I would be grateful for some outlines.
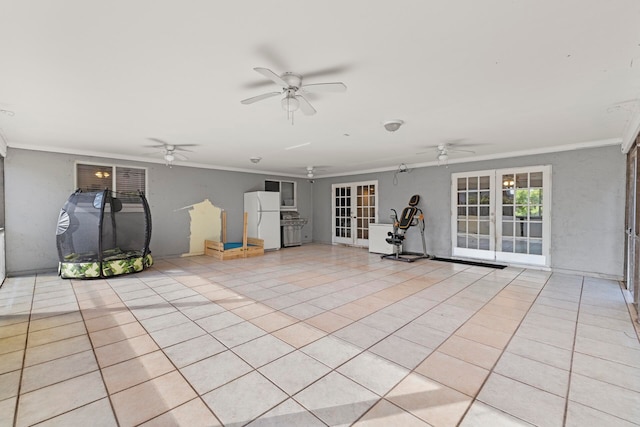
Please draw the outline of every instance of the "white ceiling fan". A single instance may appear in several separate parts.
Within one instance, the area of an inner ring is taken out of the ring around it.
[[[447,165],[450,153],[463,152],[468,153],[475,154],[475,151],[469,150],[460,149],[456,147],[453,143],[443,143],[436,146],[436,153],[437,151],[436,157],[439,165],[443,163]]]
[[[197,146],[197,144],[171,144],[159,139],[155,138],[148,138],[149,140],[157,142],[158,144],[146,146],[152,148],[160,148],[160,150],[151,154],[162,154],[165,161],[165,165],[171,167],[176,159],[185,161],[188,160],[188,157],[180,153],[175,152],[178,151],[192,152],[192,150],[186,149],[182,147],[190,147]]]
[[[307,174],[307,178],[313,178],[317,172],[319,172],[326,171],[327,166],[307,166],[306,169]]]
[[[312,84],[302,84],[303,76],[290,72],[286,72],[279,76],[268,68],[257,67],[253,69],[272,81],[280,87],[280,91],[276,91],[267,93],[242,100],[241,103],[247,105],[269,98],[282,95],[281,102],[282,108],[286,111],[288,115],[299,109],[304,115],[312,115],[316,113],[315,108],[309,103],[303,94],[319,92],[344,92],[347,88],[345,84],[341,82],[320,83]]]

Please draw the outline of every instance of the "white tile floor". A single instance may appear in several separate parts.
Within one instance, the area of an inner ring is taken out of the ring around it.
[[[219,261],[204,256],[161,261],[144,273],[105,280],[71,281],[49,275],[9,278],[0,290],[0,425],[183,426],[312,426],[335,425],[382,426],[640,426],[640,342],[618,282],[511,268],[501,270],[425,260],[409,264],[384,260],[361,249],[308,244],[249,259]]]

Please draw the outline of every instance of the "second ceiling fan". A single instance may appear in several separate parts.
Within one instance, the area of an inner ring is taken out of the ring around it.
[[[282,89],[242,100],[241,104],[251,104],[262,100],[280,95],[283,95],[281,102],[282,108],[289,114],[300,109],[304,115],[312,115],[316,113],[315,109],[304,96],[303,94],[319,92],[344,92],[347,88],[345,84],[341,82],[320,83],[310,84],[302,84],[303,76],[290,72],[286,72],[279,76],[268,68],[257,67],[253,69],[272,81]]]

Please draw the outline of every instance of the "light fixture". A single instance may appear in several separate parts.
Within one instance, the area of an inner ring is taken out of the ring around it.
[[[383,125],[386,130],[390,132],[394,132],[398,130],[403,124],[404,122],[401,120],[396,119],[396,120],[387,121],[383,123]]]
[[[170,152],[169,152],[165,154],[164,158],[167,166],[172,167],[173,161],[175,160],[175,156]]]
[[[255,164],[259,163],[262,158],[258,156],[254,156],[250,158],[250,161]]]
[[[437,158],[438,160],[438,162],[446,162],[448,159],[448,154],[446,153],[440,153]]]
[[[503,186],[506,187],[513,187],[514,185],[514,180],[512,179],[505,179],[503,182]]]
[[[111,175],[107,172],[98,171],[94,174],[97,178],[101,179],[103,178],[107,178]]]
[[[309,178],[313,178],[314,176],[314,168],[313,166],[309,166],[305,169],[307,169],[307,177]]]
[[[287,90],[285,97],[282,99],[281,104],[283,109],[288,112],[293,112],[299,109],[299,101],[295,96],[294,92],[291,90]]]

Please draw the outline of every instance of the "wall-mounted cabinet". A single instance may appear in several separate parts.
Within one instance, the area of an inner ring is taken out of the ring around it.
[[[291,181],[287,181],[265,180],[265,191],[280,192],[280,210],[297,210],[297,200],[296,202],[297,193],[296,182]]]

